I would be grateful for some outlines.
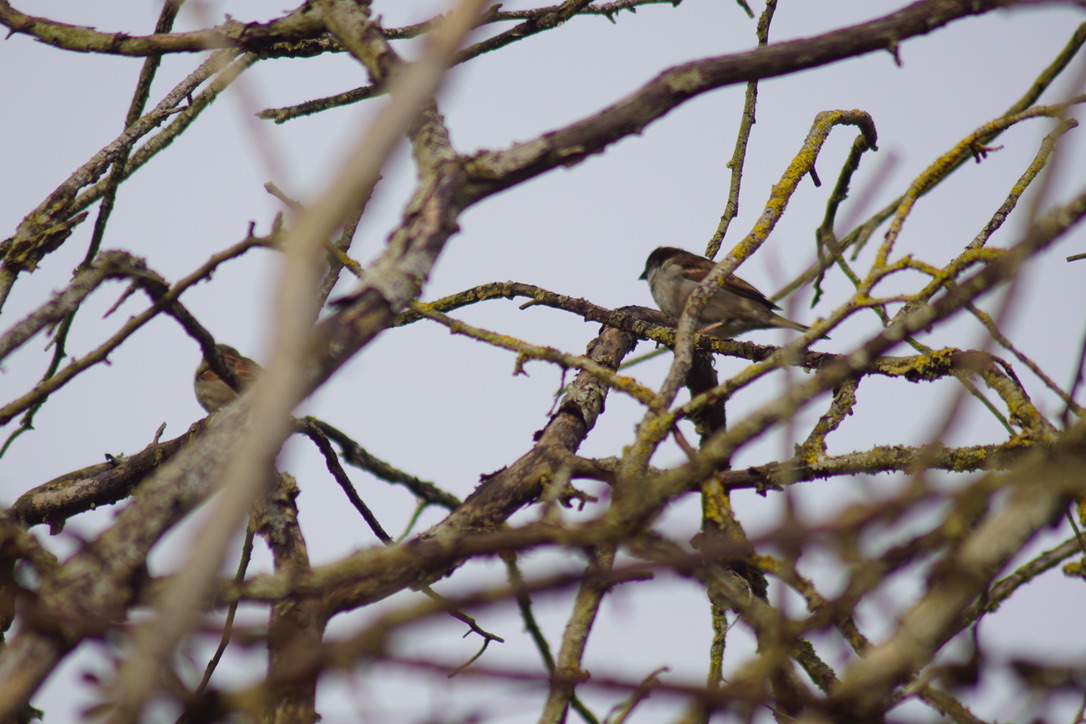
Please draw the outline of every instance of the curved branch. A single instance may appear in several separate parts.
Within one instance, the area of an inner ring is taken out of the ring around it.
[[[558,410],[538,436],[536,446],[507,468],[489,477],[444,521],[403,548],[414,553],[404,565],[349,580],[325,594],[329,610],[339,611],[366,601],[376,600],[404,586],[428,582],[448,573],[448,567],[456,565],[455,558],[448,560],[442,554],[444,545],[460,536],[496,530],[513,512],[540,495],[546,482],[552,478],[570,453],[574,452],[591,429],[602,410],[607,388],[592,374],[582,371],[570,386]],[[588,357],[615,370],[637,341],[631,334],[607,327],[589,346]]]
[[[1081,470],[1086,440],[1086,422],[1079,421],[1051,452],[1038,450],[1026,464],[1005,475],[1000,482],[1011,492],[1004,508],[989,514],[959,546],[939,562],[928,579],[927,591],[902,617],[894,633],[883,643],[867,652],[865,658],[853,664],[842,678],[841,685],[830,697],[831,715],[834,719],[870,719],[885,709],[885,699],[892,689],[928,661],[940,647],[970,621],[962,619],[977,596],[982,594],[1002,568],[1034,534],[1064,510],[1069,497],[1084,492]]]
[[[688,490],[693,483],[711,474],[737,450],[772,426],[806,405],[815,397],[872,368],[876,360],[910,333],[926,327],[957,312],[967,303],[1013,277],[1026,260],[1049,245],[1086,215],[1086,191],[1082,193],[1065,206],[1055,209],[1037,220],[1025,233],[1022,239],[1000,258],[961,283],[956,289],[929,305],[917,310],[876,335],[853,352],[822,369],[808,380],[797,383],[778,399],[765,405],[728,430],[716,434],[703,445],[696,459],[651,481],[636,480],[636,490],[617,499],[609,514],[609,520],[621,520],[631,527],[648,522],[669,499]],[[1039,444],[1048,445],[1056,439],[1054,428],[1041,417],[1030,430]],[[770,362],[753,365],[728,383],[728,387],[752,373]],[[776,354],[781,358],[794,351],[788,346]]]
[[[227,48],[258,50],[276,43],[309,39],[323,32],[325,27],[318,13],[312,12],[308,2],[286,16],[264,23],[245,23],[229,20],[219,27],[185,33],[160,33],[147,36],[132,36],[125,33],[101,32],[91,27],[67,24],[22,13],[12,7],[8,0],[0,0],[0,24],[9,28],[11,34],[26,34],[43,43],[71,51],[141,57],[174,53],[188,53]]]
[[[229,20],[220,26],[186,33],[159,33],[143,36],[98,31],[92,27],[69,24],[42,17],[28,15],[13,8],[8,0],[0,0],[0,24],[9,28],[10,34],[25,34],[45,44],[71,51],[139,57],[233,48],[257,52],[263,57],[309,57],[328,52],[343,52],[344,48],[326,35],[323,22],[308,2],[283,17],[264,23]],[[566,8],[562,5],[518,11],[504,11],[497,4],[476,25],[521,20],[528,24],[546,24],[549,17],[562,13]],[[635,11],[637,6],[651,4],[677,4],[682,0],[618,0],[606,4],[577,8],[573,14],[602,15],[611,19],[622,10]],[[442,17],[438,17],[427,21],[382,31],[387,39],[408,39],[430,32]],[[521,30],[522,35],[532,34]]]
[[[143,260],[121,251],[106,252],[112,265],[126,264],[123,274],[139,286],[153,299],[153,303],[141,313],[133,316],[103,344],[78,360],[74,360],[56,374],[42,381],[30,391],[0,408],[0,424],[5,424],[16,415],[43,400],[86,369],[107,359],[107,355],[148,322],[162,312],[167,312],[175,317],[184,328],[208,350],[215,344],[213,338],[178,301],[182,293],[191,286],[203,280],[223,262],[241,255],[254,246],[268,246],[267,239],[251,237],[215,255],[190,275],[170,286],[156,273],[148,268]],[[35,314],[50,314],[54,312],[47,305]],[[114,276],[120,276],[122,272],[118,270]]]
[[[636,91],[594,115],[537,139],[517,144],[504,151],[483,151],[471,158],[467,168],[475,184],[469,191],[475,200],[491,195],[559,166],[573,166],[624,137],[641,133],[646,127],[688,100],[708,91],[734,84],[779,76],[880,50],[890,50],[906,39],[927,34],[955,20],[1015,4],[1020,0],[921,0],[901,10],[869,22],[837,30],[815,37],[775,44],[747,52],[708,58],[680,65],[665,71]]]
[[[151,472],[171,458],[185,445],[201,436],[206,426],[206,418],[194,424],[182,435],[169,441],[152,443],[138,453],[113,462],[101,463],[65,474],[29,490],[18,498],[8,511],[11,516],[29,526],[49,523],[55,531],[71,516],[125,499]]]

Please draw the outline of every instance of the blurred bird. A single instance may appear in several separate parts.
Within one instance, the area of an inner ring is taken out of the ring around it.
[[[772,328],[786,328],[805,333],[808,327],[785,318],[773,311],[780,308],[751,284],[734,275],[727,275],[721,288],[714,292],[700,313],[697,323],[699,332],[722,338],[730,338],[748,331]],[[659,247],[650,254],[640,279],[648,281],[651,293],[658,307],[677,321],[680,317],[687,299],[700,282],[706,278],[715,265],[712,260],[674,247]]]
[[[194,380],[195,394],[200,405],[209,413],[217,410],[233,401],[238,395],[209,365],[206,359],[203,359],[196,372]],[[235,348],[219,343],[216,348],[225,363],[235,374],[243,390],[249,386],[263,370],[258,363],[241,355]]]

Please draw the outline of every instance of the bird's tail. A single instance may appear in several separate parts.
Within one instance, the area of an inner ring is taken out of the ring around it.
[[[775,327],[791,329],[802,333],[807,331],[809,327],[790,320],[778,314],[773,314],[772,321]]]
[[[791,329],[801,333],[804,333],[809,330],[808,326],[790,320],[778,314],[774,314],[772,320],[777,327]],[[829,335],[823,335],[820,339],[829,339]]]

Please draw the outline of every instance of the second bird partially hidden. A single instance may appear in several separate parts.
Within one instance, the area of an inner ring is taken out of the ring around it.
[[[233,401],[239,395],[212,369],[205,358],[199,366],[195,374],[194,387],[198,402],[209,413],[217,410]],[[243,390],[251,384],[263,369],[258,363],[242,355],[233,347],[217,343],[216,348],[225,363],[235,374]]]

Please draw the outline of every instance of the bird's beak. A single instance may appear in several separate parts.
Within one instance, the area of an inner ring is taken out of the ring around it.
[[[637,279],[647,281],[647,266],[645,270],[640,277]]]

